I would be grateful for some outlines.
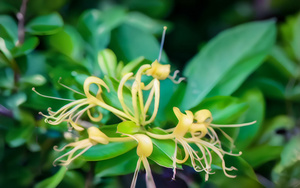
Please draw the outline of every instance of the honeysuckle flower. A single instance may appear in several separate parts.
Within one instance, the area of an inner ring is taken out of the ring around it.
[[[173,178],[175,177],[176,171],[176,163],[182,164],[186,162],[190,158],[194,170],[198,172],[205,171],[206,175],[205,179],[207,180],[209,174],[212,174],[211,169],[212,160],[212,156],[210,151],[212,151],[218,155],[222,162],[222,167],[224,174],[228,177],[234,178],[235,176],[227,174],[227,171],[236,170],[235,167],[226,168],[224,157],[225,154],[233,156],[238,156],[242,153],[235,154],[231,152],[227,152],[222,149],[221,143],[219,139],[217,134],[213,128],[226,127],[238,127],[250,125],[256,122],[250,122],[250,123],[231,125],[221,125],[211,124],[213,119],[210,110],[199,110],[194,114],[190,111],[185,111],[186,114],[181,113],[177,107],[174,107],[173,110],[178,120],[176,127],[168,130],[172,134],[162,135],[154,134],[150,132],[147,132],[148,135],[154,138],[159,139],[175,139],[175,149],[173,162],[173,172],[174,170]],[[185,154],[183,159],[177,159],[177,144],[180,144],[183,148]],[[233,141],[225,132],[220,129],[220,130],[224,135],[232,144]],[[195,144],[198,148],[200,150],[196,151],[192,148],[190,144]],[[208,135],[209,139],[205,138],[206,135]],[[202,154],[200,157],[199,152]]]
[[[74,147],[71,150],[59,157],[54,160],[53,165],[55,165],[56,161],[57,161],[60,160],[60,166],[61,165],[66,166],[70,164],[70,163],[81,155],[93,146],[100,143],[101,144],[108,144],[109,142],[109,138],[102,132],[97,128],[95,127],[90,127],[87,129],[88,135],[88,137],[89,138],[78,141],[70,143],[64,146],[63,148],[59,149],[58,150],[57,146],[54,146],[54,150],[58,151],[62,151],[66,149],[68,147]],[[73,156],[74,155],[76,151],[80,150],[83,149],[77,155]],[[59,159],[65,158],[63,157],[68,156],[66,160],[61,160]]]
[[[148,157],[152,154],[153,150],[153,145],[152,141],[147,135],[141,134],[136,134],[134,135],[127,135],[133,138],[138,142],[137,151],[137,155],[139,156],[133,178],[131,185],[131,188],[135,188],[136,183],[141,162],[142,162],[146,172],[146,180],[147,188],[156,188],[151,171],[151,169],[148,161],[147,158]]]
[[[60,161],[60,165],[65,166],[69,165],[70,163],[81,155],[93,146],[97,144],[107,144],[110,142],[124,142],[131,141],[134,139],[130,137],[109,137],[102,132],[99,128],[92,126],[87,129],[88,137],[88,138],[78,141],[73,142],[66,145],[63,148],[59,149],[55,146],[54,145],[54,150],[58,151],[62,151],[69,147],[74,147],[71,150],[59,157],[54,160],[53,165],[55,165],[55,162],[59,160]],[[73,156],[77,150],[82,150],[77,155]],[[68,156],[66,160],[60,160],[66,156]]]

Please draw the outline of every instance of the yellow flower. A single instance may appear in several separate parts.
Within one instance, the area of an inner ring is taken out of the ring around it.
[[[147,158],[148,157],[152,154],[153,150],[153,145],[152,141],[147,135],[141,134],[136,134],[134,135],[128,135],[135,139],[138,143],[137,150],[137,154],[139,157],[136,167],[133,179],[131,184],[131,188],[135,188],[136,183],[141,162],[142,162],[144,167],[146,171],[146,180],[147,188],[156,188],[151,171],[151,169],[148,161]]]
[[[202,171],[206,171],[206,180],[208,179],[208,175],[213,173],[211,172],[212,158],[211,151],[215,152],[222,161],[222,167],[224,174],[228,177],[234,178],[235,176],[227,174],[227,171],[236,170],[236,168],[232,167],[228,168],[225,164],[224,156],[225,154],[233,156],[241,155],[241,152],[237,154],[233,154],[232,152],[227,152],[222,149],[221,143],[216,132],[215,132],[214,128],[225,127],[238,127],[250,125],[256,122],[250,122],[250,123],[231,125],[217,125],[211,123],[213,119],[210,110],[199,110],[194,114],[190,111],[186,111],[185,110],[186,114],[181,113],[177,107],[174,107],[173,110],[178,120],[176,127],[168,130],[172,134],[163,135],[159,135],[148,132],[146,133],[150,136],[157,139],[174,139],[175,143],[175,149],[173,163],[173,172],[174,170],[173,178],[175,177],[176,171],[176,163],[182,164],[186,162],[189,157],[190,159],[194,170],[198,172]],[[185,155],[183,159],[177,159],[177,153],[178,143],[183,147]],[[234,141],[224,132],[220,129],[224,136],[232,142]],[[198,147],[199,151],[195,151],[189,144],[194,144]],[[209,139],[203,138],[208,135]]]
[[[61,161],[60,162],[60,165],[66,166],[70,164],[70,163],[81,155],[94,145],[99,144],[108,144],[109,142],[109,138],[102,132],[97,128],[95,127],[89,127],[87,130],[89,138],[85,139],[71,143],[66,145],[62,148],[61,149],[57,149],[57,146],[54,147],[54,150],[58,151],[62,151],[66,149],[64,148],[70,147],[74,147],[70,151],[57,158],[53,163],[54,166],[55,164],[55,162],[59,160]],[[73,156],[74,155],[76,151],[80,150],[83,149],[77,155]],[[62,157],[66,157],[64,156],[68,156],[66,160],[60,160]]]

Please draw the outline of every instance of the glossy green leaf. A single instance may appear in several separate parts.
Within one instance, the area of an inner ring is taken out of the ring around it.
[[[167,140],[161,139],[156,139],[152,138],[153,146],[153,152],[149,157],[149,159],[153,160],[155,162],[159,165],[164,167],[171,168],[173,165],[173,160],[175,148],[175,144],[174,140],[170,139],[165,139]],[[161,135],[167,134],[166,132],[159,128],[154,128],[150,131],[153,133],[158,134],[163,134]],[[181,168],[181,165],[177,164],[177,167]],[[177,157],[181,157],[178,153],[177,156]]]
[[[173,160],[175,148],[175,142],[172,140],[164,140],[152,139],[153,145],[153,151],[149,158],[150,159],[157,163],[159,165],[164,167],[171,168],[173,167]],[[176,165],[180,167],[182,166],[180,165]]]
[[[260,144],[263,143],[270,145],[277,146],[281,146],[285,144],[286,140],[285,136],[281,134],[276,133],[281,130],[284,131],[290,131],[294,128],[296,123],[294,119],[286,115],[279,115],[269,119],[266,121],[261,132],[260,138],[258,143]]]
[[[56,33],[61,29],[64,23],[61,17],[58,13],[53,13],[51,14],[45,15],[37,17],[30,21],[26,26],[26,31],[34,35],[48,35]]]
[[[64,177],[66,172],[67,172],[67,167],[61,167],[59,171],[54,175],[40,182],[33,187],[36,188],[53,188],[57,187],[59,183],[63,180]]]
[[[18,46],[13,49],[12,50],[12,55],[15,57],[19,57],[19,56],[27,54],[31,52],[38,46],[39,42],[38,38],[36,37],[31,37],[27,39],[26,39],[22,45]]]
[[[117,92],[119,86],[119,82],[116,79],[105,76],[104,80],[110,89],[110,91],[104,90],[102,96],[104,100],[106,103],[119,109],[123,109],[120,102],[118,97]],[[128,108],[132,110],[133,112],[132,101],[131,92],[128,87],[124,86],[123,91],[123,93],[124,101]]]
[[[81,188],[85,186],[85,179],[86,179],[84,175],[79,172],[78,172],[74,170],[68,170],[65,174],[62,181],[58,186],[57,188],[71,187],[74,188]]]
[[[13,18],[9,17],[11,16],[1,15],[0,18],[0,28],[1,38],[8,39],[11,43],[11,47],[15,45],[18,40],[18,30],[17,25]]]
[[[245,113],[240,119],[240,123],[244,123],[256,121],[258,122],[248,126],[240,127],[240,129],[239,133],[235,142],[237,148],[241,149],[241,150],[249,145],[254,139],[257,135],[259,130],[260,129],[264,119],[265,111],[265,102],[264,97],[261,91],[257,89],[247,90],[242,96],[242,99],[249,104],[249,107]]]
[[[115,77],[116,75],[117,60],[116,56],[113,51],[109,49],[107,49],[100,51],[98,54],[98,63],[104,75],[107,75],[111,77]]]
[[[97,162],[95,170],[96,176],[97,177],[117,176],[132,173],[135,171],[136,165],[139,157],[138,156],[136,153],[136,149],[132,149],[126,153],[111,159],[106,160]]]
[[[262,145],[255,147],[245,151],[242,156],[253,168],[257,167],[268,162],[279,158],[283,148],[280,146],[273,146],[265,145]]]
[[[149,60],[153,61],[158,58],[160,45],[153,35],[128,24],[122,24],[115,30],[112,33],[111,49],[117,54],[119,58],[123,60],[124,62],[128,62],[132,60],[142,56]],[[166,53],[163,53],[161,62],[168,62],[168,60],[165,54]]]
[[[283,99],[285,98],[285,94],[286,90],[284,85],[281,83],[275,80],[270,78],[261,77],[253,80],[253,82],[255,85],[255,86],[259,87],[262,92],[264,93],[264,95],[270,98],[279,99]]]
[[[45,84],[46,82],[46,78],[43,76],[38,74],[36,75],[22,77],[20,81],[24,84],[30,84],[32,86],[40,86]]]
[[[300,38],[299,34],[300,30],[300,14],[296,14],[298,15],[288,17],[286,22],[280,26],[280,30],[282,34],[283,35],[281,35],[284,41],[286,49],[290,55],[294,57],[298,60],[300,60],[299,49],[300,51]]]
[[[87,160],[88,161],[97,161],[109,159],[123,154],[129,151],[138,145],[136,141],[130,141],[128,142],[112,142],[106,145],[98,144],[92,147],[83,154],[82,155],[83,159]]]
[[[217,97],[213,97],[205,99],[198,105],[195,107],[191,109],[194,113],[195,112],[201,109],[207,109],[211,111],[213,118],[213,122],[222,124],[231,123],[236,120],[245,112],[248,107],[248,104],[240,99],[234,97],[226,96],[215,96]]]
[[[188,83],[185,97],[181,105],[182,109],[188,109],[196,105],[208,95],[210,96],[219,95],[228,95],[235,91],[249,74],[256,69],[272,48],[275,38],[276,29],[274,20],[269,20],[265,21],[255,22],[238,26],[223,32],[212,40],[189,62],[184,71],[184,75],[188,78]]]
[[[13,128],[14,129],[10,129],[6,135],[5,139],[7,143],[8,143],[10,147],[18,147],[22,145],[31,137],[33,133],[34,127],[27,125],[26,126]]]
[[[87,45],[86,47],[89,53],[96,54],[98,53],[98,51],[102,50],[107,47],[108,44],[110,40],[110,30],[107,28],[103,26],[102,13],[98,10],[88,10],[83,13],[80,17],[78,23],[78,30],[81,34],[84,40],[86,41]]]
[[[82,45],[83,45],[81,40],[82,40],[80,35],[79,34],[76,29],[71,26],[67,25],[65,25],[62,30],[61,30],[57,33],[53,35],[49,36],[49,44],[56,50],[62,53],[75,60],[77,60],[81,58],[82,54]]]
[[[297,77],[298,72],[297,71],[296,67],[296,63],[291,60],[283,50],[280,46],[274,46],[271,52],[270,56],[271,61],[277,68],[279,70],[284,74],[289,77]]]
[[[139,12],[130,12],[127,17],[125,22],[136,27],[147,32],[154,34],[160,34],[162,33],[162,29],[165,25],[166,26],[169,28],[171,24],[161,21],[155,20],[148,16]]]
[[[119,76],[123,76],[127,73],[132,72],[134,72],[132,71],[140,67],[142,63],[145,59],[144,57],[139,57],[135,59],[126,64],[122,69],[120,74],[122,74]]]
[[[296,187],[298,181],[299,184],[299,177],[300,173],[299,169],[300,165],[300,150],[299,146],[300,140],[300,135],[293,137],[285,146],[281,154],[281,160],[279,164],[275,167],[273,172],[272,175],[273,179],[277,184],[277,185],[281,187],[285,186],[292,187]],[[295,184],[294,186],[292,185]]]
[[[12,61],[13,60],[13,56],[12,55],[8,49],[3,38],[0,37],[0,52],[2,52],[5,56],[6,60],[8,60],[8,63]]]
[[[225,156],[226,166],[231,167],[229,166],[233,166],[238,169],[237,170],[237,171],[234,170],[230,172],[228,172],[228,174],[235,175],[237,176],[233,179],[229,178],[224,175],[222,170],[219,170],[215,172],[217,173],[211,175],[208,181],[215,185],[219,188],[224,188],[233,186],[233,184],[239,187],[248,187],[263,188],[264,186],[260,184],[253,169],[252,168],[242,157],[239,157]]]
[[[141,129],[141,127],[132,121],[122,121],[124,122],[119,123],[117,127],[117,132],[121,133],[130,134],[134,134],[140,131]]]

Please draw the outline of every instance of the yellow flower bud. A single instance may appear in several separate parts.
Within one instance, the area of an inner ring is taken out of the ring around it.
[[[151,139],[147,136],[143,134],[136,134],[132,136],[138,141],[137,151],[137,155],[140,157],[148,157],[152,154],[153,148],[153,144]]]
[[[208,125],[212,122],[213,118],[212,119],[212,115],[210,111],[206,109],[202,109],[204,110],[200,110],[195,113],[195,119],[197,122],[198,123],[204,123]]]
[[[180,110],[176,107],[174,107],[173,110],[176,116],[179,121],[173,132],[173,133],[175,136],[176,137],[183,137],[188,131],[190,127],[193,123],[193,115],[191,111],[185,111],[186,113],[186,115],[180,112]]]
[[[150,69],[148,70],[147,70],[146,74],[149,76],[153,76],[153,77],[158,79],[159,80],[164,80],[169,76],[170,72],[170,65],[164,65],[160,64],[156,59],[152,64]]]
[[[109,138],[102,132],[97,128],[95,127],[89,127],[87,131],[89,136],[89,139],[94,145],[98,143],[104,144],[108,144],[109,142]]]
[[[197,124],[193,123],[195,124],[192,124],[189,130],[193,137],[194,136],[200,138],[204,137],[208,132],[208,130],[205,124],[203,123]]]

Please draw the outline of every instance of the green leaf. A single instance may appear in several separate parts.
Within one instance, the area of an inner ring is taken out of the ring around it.
[[[162,33],[162,29],[165,25],[166,26],[170,27],[171,24],[157,20],[155,20],[148,16],[139,12],[129,12],[125,22],[140,29],[153,34],[160,34]]]
[[[96,174],[96,177],[105,177],[114,176],[125,175],[134,172],[135,170],[138,159],[139,158],[136,153],[136,149],[132,149],[126,153],[111,159],[106,160],[98,162],[97,162],[95,170]]]
[[[77,60],[81,58],[82,54],[82,41],[81,37],[77,31],[76,29],[71,26],[65,25],[62,30],[61,30],[57,33],[53,35],[49,36],[49,42],[52,47],[56,50],[62,53],[75,60]]]
[[[216,173],[210,176],[209,180],[207,181],[215,185],[219,188],[223,188],[232,187],[233,185],[233,181],[237,188],[238,187],[248,187],[263,188],[264,186],[260,184],[253,169],[252,168],[245,160],[240,157],[225,156],[226,166],[231,167],[229,166],[233,166],[237,168],[239,170],[228,172],[228,173],[232,175],[236,175],[237,176],[233,179],[226,177],[221,170],[216,171]]]
[[[45,84],[46,82],[46,78],[43,76],[38,74],[36,75],[26,76],[21,78],[20,81],[21,82],[23,83],[21,84],[29,84],[31,86],[41,86]]]
[[[121,133],[130,134],[134,134],[140,131],[141,129],[141,127],[134,122],[132,121],[126,121],[119,123],[117,127],[117,132]]]
[[[191,109],[194,113],[195,112],[201,109],[207,109],[211,111],[213,118],[213,122],[222,124],[231,123],[236,120],[245,112],[248,107],[248,104],[240,99],[234,97],[228,96],[217,96],[209,98],[203,100],[200,104],[195,107]]]
[[[8,49],[3,38],[0,37],[0,52],[2,52],[6,58],[5,60],[9,63],[12,61],[13,61],[13,57],[9,50]]]
[[[116,79],[105,76],[104,79],[105,83],[107,84],[110,89],[110,91],[104,90],[102,96],[104,100],[106,103],[119,109],[123,109],[120,102],[118,97],[117,92],[119,85],[119,81],[116,80]],[[124,86],[123,91],[123,95],[125,104],[133,111],[132,102],[131,92],[128,87]]]
[[[175,148],[175,144],[174,140],[170,139],[162,139],[162,140],[151,138],[151,139],[153,143],[153,151],[151,155],[148,158],[152,160],[158,164],[159,165],[164,167],[171,168],[173,167],[173,160]],[[164,135],[164,134],[168,134],[165,131],[159,128],[153,128],[151,131],[152,133]],[[177,168],[181,168],[181,164],[177,164]],[[178,153],[177,156],[177,157],[181,157]]]
[[[85,183],[85,178],[83,174],[74,170],[68,170],[65,174],[65,175],[62,181],[59,185],[58,187],[64,188],[65,187],[80,188],[84,187]]]
[[[294,119],[293,118],[286,115],[278,115],[268,120],[264,125],[262,130],[261,131],[260,139],[259,140],[259,144],[263,143],[266,144],[274,146],[282,146],[286,143],[286,139],[284,135],[276,133],[280,130],[286,131],[290,131],[295,127],[296,123]]]
[[[291,77],[296,78],[298,74],[295,62],[292,61],[283,50],[281,47],[276,45],[277,46],[274,46],[271,52],[270,57],[272,64],[276,66],[279,71],[280,71],[288,77]]]
[[[133,72],[133,70],[134,70],[139,67],[140,67],[143,62],[144,62],[145,58],[143,57],[139,57],[135,59],[126,64],[121,71],[121,75],[119,76],[123,77],[126,73]]]
[[[110,40],[110,31],[109,29],[104,27],[103,25],[102,14],[99,10],[88,10],[83,13],[80,17],[78,23],[78,30],[85,41],[87,42],[86,47],[88,51],[92,54],[96,54],[97,56],[98,51],[102,50],[107,47],[108,44]]]
[[[13,50],[12,48],[12,53],[13,57],[19,57],[19,56],[27,54],[31,52],[38,46],[39,42],[38,38],[36,37],[31,37],[27,39],[26,39],[22,45],[18,46],[16,46]]]
[[[13,128],[14,129],[10,129],[6,135],[5,139],[7,143],[8,143],[10,147],[18,147],[22,145],[28,140],[29,140],[33,133],[34,129],[34,127],[27,125],[26,126]]]
[[[116,56],[113,51],[109,49],[107,49],[100,51],[98,54],[98,63],[104,75],[107,75],[111,77],[115,77],[116,75],[117,60]]]
[[[40,182],[33,187],[36,188],[53,188],[57,187],[59,183],[63,180],[64,177],[66,172],[67,172],[67,167],[61,167],[59,171],[54,175]]]
[[[260,89],[264,94],[266,97],[270,98],[279,99],[283,99],[285,98],[285,94],[286,90],[285,86],[281,83],[273,79],[265,77],[258,77],[253,80],[254,85],[260,88]]]
[[[260,129],[264,119],[265,107],[265,102],[264,97],[261,91],[257,89],[247,90],[242,96],[242,99],[249,104],[249,107],[245,113],[240,119],[240,123],[244,123],[248,122],[257,121],[256,123],[248,126],[240,127],[240,130],[235,142],[236,146],[241,150],[251,144],[254,139],[257,135],[259,130]]]
[[[58,13],[53,13],[51,14],[45,15],[37,17],[30,21],[26,26],[26,31],[34,35],[48,35],[57,33],[62,27],[64,23],[61,17]]]
[[[99,144],[92,147],[83,154],[82,155],[83,159],[87,160],[88,161],[97,161],[104,160],[116,157],[125,153],[137,146],[137,142],[135,141],[132,141],[128,142],[112,142],[108,144],[105,145]]]
[[[149,60],[153,61],[157,58],[159,54],[159,50],[160,46],[158,42],[153,35],[128,24],[123,23],[125,24],[120,25],[117,29],[112,32],[112,35],[111,48],[118,56],[121,59],[125,62],[128,62],[132,60],[142,56]],[[168,60],[165,54],[166,53],[163,53],[161,62],[168,62]]]
[[[184,71],[184,75],[188,78],[188,83],[184,99],[181,105],[182,109],[190,109],[196,105],[208,95],[210,96],[219,95],[229,95],[237,89],[247,77],[252,72],[260,65],[271,49],[275,40],[276,29],[274,20],[268,20],[266,21],[254,22],[238,26],[223,32],[213,39],[189,62]]]
[[[299,52],[300,50],[300,35],[299,37],[300,29],[300,14],[298,13],[297,15],[288,17],[286,23],[285,23],[280,26],[280,30],[282,34],[281,38],[282,37],[284,41],[286,49],[290,56],[298,60],[299,62],[300,58]]]
[[[10,45],[8,46],[12,47],[15,46],[15,45],[18,40],[18,30],[17,25],[14,20],[10,17],[5,15],[1,15],[0,18],[0,28],[1,38],[8,39],[10,41]]]
[[[293,183],[299,182],[299,178],[300,172],[299,173],[300,159],[300,150],[299,146],[300,140],[300,136],[298,135],[294,137],[285,145],[285,146],[281,154],[281,160],[280,162],[275,168],[272,175],[274,179],[278,186],[282,187],[285,186],[292,187]]]
[[[254,168],[266,163],[272,160],[278,159],[279,158],[283,148],[280,146],[258,145],[260,146],[254,147],[243,152],[243,153],[242,157]]]
[[[158,164],[159,165],[164,167],[171,168],[173,167],[173,160],[175,148],[175,142],[172,140],[163,140],[153,139],[152,137],[153,147],[153,151],[152,153],[148,158],[152,160]],[[181,165],[176,165],[180,168],[181,168]]]

